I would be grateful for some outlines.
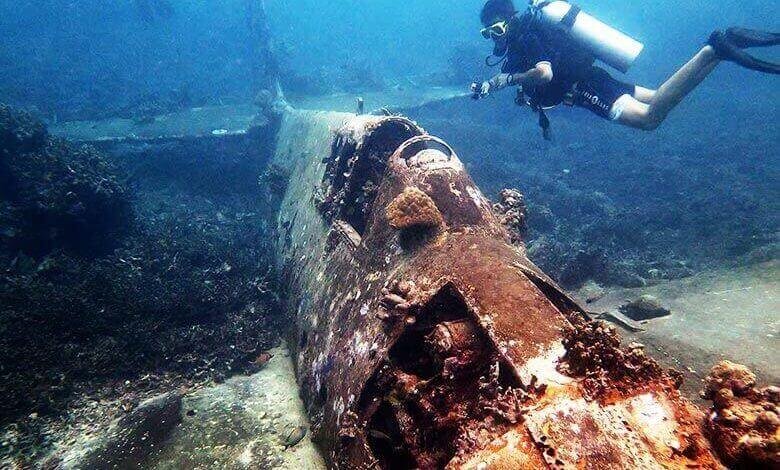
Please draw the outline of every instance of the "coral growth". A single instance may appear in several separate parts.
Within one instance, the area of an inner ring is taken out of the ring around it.
[[[417,288],[413,282],[400,281],[394,283],[388,288],[382,288],[383,297],[381,303],[384,308],[378,315],[380,319],[385,320],[402,317],[408,325],[416,322],[414,315],[413,308],[418,306],[415,298],[418,294]]]
[[[649,383],[656,383],[660,380],[667,379],[671,382],[679,379],[671,374],[665,377],[665,373],[659,364],[645,354],[642,344],[632,343],[627,350],[621,349],[620,340],[615,328],[601,322],[588,322],[576,327],[568,327],[564,332],[564,344],[566,351],[560,366],[561,372],[571,376],[584,378],[583,384],[586,392],[591,398],[603,398],[612,394],[631,393]]]
[[[422,132],[413,122],[400,118],[388,118],[371,124],[367,129],[367,133],[360,132],[356,134],[346,126],[333,141],[324,176],[319,192],[315,197],[318,209],[329,222],[338,219],[348,222],[360,236],[366,229],[368,216],[379,189],[378,184],[385,174],[387,161],[400,145],[411,137],[418,135]]]
[[[420,305],[419,321],[409,326],[390,349],[387,362],[378,369],[358,401],[364,408],[359,413],[369,416],[367,424],[368,443],[381,468],[460,468],[456,461],[475,449],[484,448],[495,435],[500,435],[522,419],[523,405],[527,397],[500,358],[499,352],[489,340],[482,328],[469,317],[468,308],[453,289],[444,288],[426,303]],[[415,286],[402,282],[393,287],[393,291],[414,296]],[[353,426],[343,426],[341,434],[348,439],[357,433]]]
[[[722,361],[715,366],[705,380],[705,389],[702,395],[713,402],[713,408],[706,421],[706,425],[710,440],[723,459],[734,468],[780,468],[780,406],[780,391],[779,387],[756,388],[756,377],[747,367],[727,361]]]
[[[393,228],[401,230],[405,230],[413,228],[433,228],[441,226],[444,222],[441,214],[435,203],[426,193],[415,187],[408,187],[388,205],[386,212],[387,218]]]
[[[512,243],[521,243],[526,230],[527,209],[523,194],[519,191],[515,189],[503,189],[499,194],[501,200],[492,207],[499,218],[501,223],[508,229]]]

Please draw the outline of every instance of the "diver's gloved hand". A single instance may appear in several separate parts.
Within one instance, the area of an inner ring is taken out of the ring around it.
[[[472,93],[472,99],[478,100],[487,97],[489,94],[491,89],[491,85],[487,80],[481,84],[476,82],[472,83],[470,88]]]

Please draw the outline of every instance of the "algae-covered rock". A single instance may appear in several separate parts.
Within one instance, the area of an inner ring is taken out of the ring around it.
[[[3,184],[0,216],[4,229],[0,234],[0,244],[34,257],[42,256],[61,248],[91,257],[101,256],[111,250],[124,235],[133,218],[125,187],[121,184],[115,170],[101,154],[92,148],[72,146],[62,140],[50,138],[44,126],[27,113],[15,111],[0,104],[0,180]]]
[[[26,468],[51,449],[53,436],[76,420],[102,422],[138,408],[138,403],[151,395],[248,372],[257,368],[252,362],[271,345],[278,329],[271,326],[275,290],[268,255],[268,194],[257,189],[265,140],[237,146],[215,145],[212,139],[134,146],[135,154],[109,154],[49,137],[41,124],[29,115],[0,106],[0,167],[5,183],[0,186],[0,359],[0,450],[0,467],[5,468],[7,455]],[[132,184],[124,183],[128,175],[132,175]]]
[[[774,387],[758,388],[755,374],[745,366],[727,361],[722,361],[715,365],[705,379],[705,388],[702,394],[704,398],[712,401],[713,405],[705,420],[705,427],[714,446],[720,455],[731,468],[780,468],[780,389]]]
[[[43,146],[48,136],[45,126],[38,120],[28,113],[24,112],[16,111],[6,105],[0,104],[0,153],[7,154],[18,152],[28,152],[33,151]]]

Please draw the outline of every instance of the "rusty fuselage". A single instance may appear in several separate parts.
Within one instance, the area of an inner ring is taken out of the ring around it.
[[[295,323],[296,363],[301,392],[313,422],[313,432],[332,468],[367,468],[528,468],[721,468],[702,432],[702,414],[677,392],[677,377],[646,357],[639,346],[621,350],[613,330],[589,321],[584,312],[527,258],[522,244],[501,224],[491,204],[471,180],[455,152],[445,142],[427,135],[417,124],[400,117],[351,116],[290,111],[283,122],[276,163],[290,172],[290,181],[278,221],[278,257]]]

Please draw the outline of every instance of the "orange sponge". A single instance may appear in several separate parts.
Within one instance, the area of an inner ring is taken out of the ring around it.
[[[432,228],[441,226],[444,222],[441,214],[435,203],[426,193],[415,187],[408,187],[389,204],[386,210],[386,215],[391,226],[396,229],[403,230],[411,228]]]

